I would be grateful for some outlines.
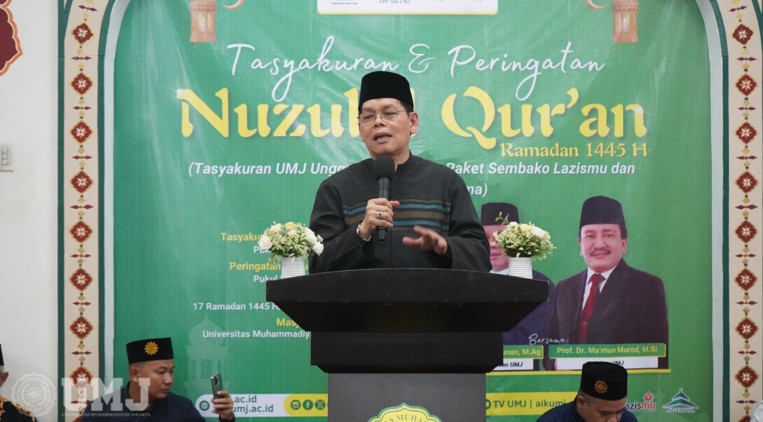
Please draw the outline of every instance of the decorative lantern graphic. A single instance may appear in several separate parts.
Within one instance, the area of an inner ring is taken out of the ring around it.
[[[191,31],[190,42],[214,42],[216,39],[216,30],[215,26],[216,14],[216,0],[191,0],[190,4],[191,18]]]
[[[639,5],[638,0],[614,0],[612,5],[613,13],[613,41],[617,43],[634,43],[638,41],[638,15]]]
[[[639,5],[638,0],[613,0],[612,8],[613,12],[613,42],[620,43],[633,43],[638,42],[638,15]],[[593,10],[601,10],[606,6],[594,4],[592,0],[585,0],[586,5]]]

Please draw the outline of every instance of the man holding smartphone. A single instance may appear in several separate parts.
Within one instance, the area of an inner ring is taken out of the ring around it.
[[[174,357],[170,338],[154,338],[130,342],[126,345],[129,367],[129,383],[117,392],[106,395],[88,404],[82,415],[81,421],[127,421],[131,420],[172,422],[177,421],[204,421],[190,399],[170,392],[174,379]],[[213,400],[214,412],[219,415],[219,420],[230,421],[235,420],[233,409],[233,400],[227,391],[219,390]]]

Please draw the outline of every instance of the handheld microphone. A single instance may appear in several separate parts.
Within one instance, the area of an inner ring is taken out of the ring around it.
[[[393,159],[388,156],[379,156],[374,161],[373,170],[374,176],[377,180],[379,185],[379,193],[378,197],[388,199],[389,197],[389,191],[390,179],[394,177],[395,171],[395,164]],[[387,227],[377,227],[378,239],[380,241],[385,241],[386,239]]]

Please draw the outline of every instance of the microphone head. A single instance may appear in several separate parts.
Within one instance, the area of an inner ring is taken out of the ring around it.
[[[394,161],[391,157],[387,156],[379,156],[374,160],[373,169],[375,179],[379,179],[383,178],[392,179],[395,173],[395,165]]]

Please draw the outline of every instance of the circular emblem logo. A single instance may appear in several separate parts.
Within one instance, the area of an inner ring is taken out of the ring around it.
[[[608,389],[608,387],[605,381],[601,380],[597,380],[594,384],[594,389],[598,394],[602,395],[606,393]]]
[[[405,402],[400,405],[395,407],[384,408],[376,417],[368,420],[368,422],[404,421],[429,422],[443,422],[440,418],[434,415],[431,415],[427,409],[423,407],[407,405]]]
[[[55,401],[56,389],[52,382],[45,376],[38,374],[28,374],[17,380],[13,386],[11,396],[13,401],[28,409],[37,416],[43,415],[48,413],[54,405]]]
[[[159,348],[156,342],[152,341],[150,341],[145,345],[144,350],[147,355],[151,356],[155,355],[158,351]]]

